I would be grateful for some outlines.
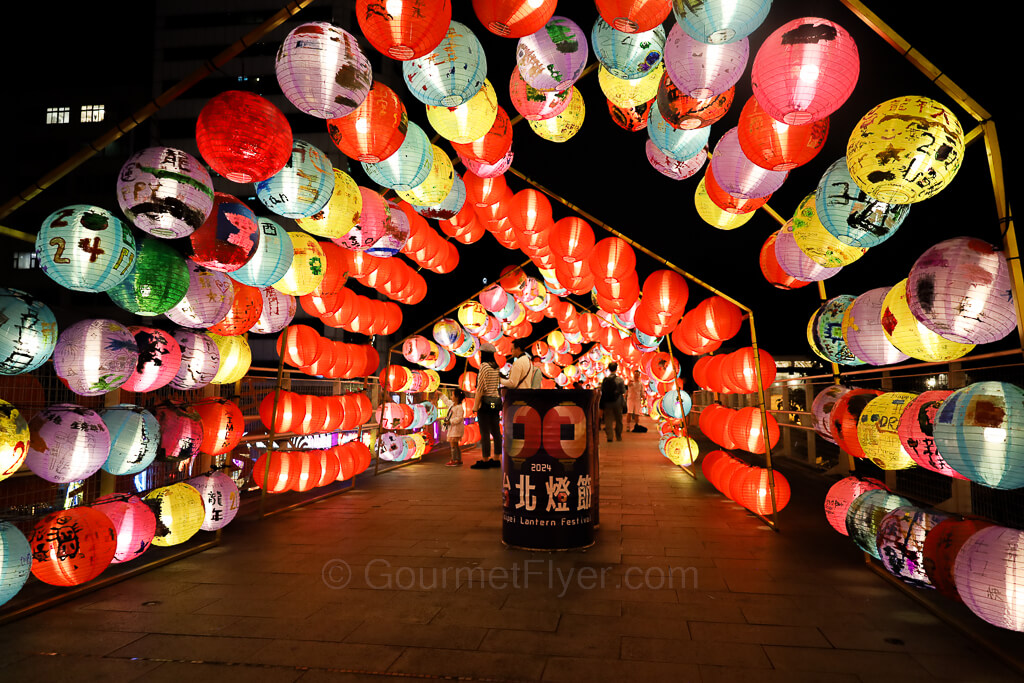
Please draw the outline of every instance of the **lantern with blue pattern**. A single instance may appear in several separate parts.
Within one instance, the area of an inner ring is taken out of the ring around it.
[[[450,107],[456,107],[463,104],[480,91],[487,73],[487,62],[485,53],[479,41],[469,28],[460,22],[452,21],[448,27],[446,36],[429,54],[401,63],[404,80],[411,94],[426,105]]]
[[[139,406],[130,404],[120,404],[103,409],[100,415],[110,434],[111,443],[108,456],[101,468],[115,476],[136,474],[143,471],[155,460],[159,443],[159,424],[155,416],[147,410]]]
[[[130,274],[136,258],[136,245],[131,230],[109,211],[95,206],[80,204],[65,207],[52,213],[44,220],[36,238],[35,247],[41,270],[64,288],[87,292],[104,292],[122,281]]]
[[[256,184],[256,192],[258,200],[276,214],[288,218],[303,218],[311,216],[321,210],[331,197],[334,185],[333,166],[325,154],[313,145],[302,140],[295,139],[290,158],[283,168],[273,176]]]
[[[626,33],[612,27],[602,18],[598,16],[591,33],[591,43],[598,61],[614,76],[621,79],[637,79],[647,74],[658,64],[662,62],[666,37],[664,28],[659,25],[652,29],[637,33]]]
[[[229,277],[239,283],[254,287],[268,287],[281,279],[288,272],[295,254],[286,230],[277,223],[267,218],[257,218],[260,235],[259,243],[251,258],[240,268],[229,273]]]
[[[676,128],[663,117],[659,107],[656,102],[651,108],[651,112],[648,119],[647,129],[650,140],[656,147],[667,155],[678,161],[684,161],[697,155],[708,146],[710,127],[706,127],[689,130]]]
[[[843,243],[855,247],[873,247],[889,239],[902,224],[909,212],[910,204],[890,204],[869,197],[855,182],[849,172],[846,157],[842,157],[829,167],[819,182],[815,196],[817,218],[825,229]]]
[[[0,307],[6,319],[0,324],[0,375],[15,375],[31,371],[41,366],[53,354],[57,341],[57,326],[55,317],[52,311],[45,303],[26,292],[11,288],[0,288]]]
[[[673,0],[673,10],[678,26],[697,41],[710,44],[728,43],[740,40],[755,31],[766,19],[772,4],[771,0],[737,0],[733,2],[692,2],[685,0]]]

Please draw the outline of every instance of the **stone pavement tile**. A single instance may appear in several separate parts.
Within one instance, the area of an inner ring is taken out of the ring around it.
[[[789,595],[812,595],[829,596],[834,595],[838,592],[834,586],[826,584],[787,580],[776,580],[761,578],[751,578],[746,576],[735,578],[725,575],[725,582],[731,592]]]
[[[214,681],[218,683],[249,683],[256,680],[262,683],[293,683],[303,675],[304,671],[291,667],[285,668],[245,665],[228,665],[192,662],[166,662],[145,674],[145,683],[180,683],[184,681]]]
[[[771,669],[771,664],[759,644],[708,642],[697,642],[674,637],[672,633],[667,631],[660,637],[640,637],[627,636],[622,638],[622,659],[627,660],[673,662],[693,664],[708,664],[767,669]]]
[[[976,683],[1022,681],[1022,674],[1012,670],[988,653],[976,652],[969,656],[961,656],[957,654],[944,655],[935,653],[921,654],[916,653],[912,655],[922,666],[932,678],[945,680],[968,681]]]
[[[839,624],[852,629],[863,629],[872,628],[871,624],[862,614],[849,610],[850,606],[836,604],[837,608],[842,607],[842,609],[819,609],[783,608],[761,605],[742,606],[741,609],[746,620],[752,624],[768,624],[798,626],[825,626],[831,624]]]
[[[632,616],[651,619],[662,619],[716,621],[727,623],[746,623],[739,604],[711,603],[698,604],[692,603],[655,603],[623,602],[622,607],[623,616]]]
[[[302,618],[240,617],[222,630],[221,635],[242,637],[275,639],[286,637],[293,640],[310,640],[336,642],[341,642],[364,622],[364,615],[350,615],[339,606],[334,614],[319,612],[313,616]]]
[[[321,642],[306,640],[280,640],[266,641],[256,651],[249,655],[248,662],[280,666],[289,666],[319,668],[350,669],[373,672],[383,672],[394,662],[402,651],[401,647],[350,643]]]
[[[316,669],[307,671],[298,679],[298,683],[382,683],[393,682],[396,677],[391,675]]]
[[[264,639],[221,636],[205,636],[158,634],[150,634],[109,653],[109,657],[126,658],[181,660],[238,663],[248,662],[251,654],[271,641]]]
[[[485,628],[461,625],[441,624],[427,624],[410,627],[407,623],[388,621],[373,618],[365,620],[359,627],[352,630],[345,641],[349,643],[354,643],[422,647],[442,647],[451,649],[470,650],[477,650],[489,631]]]
[[[711,568],[717,568],[713,558],[694,555],[689,556],[673,555],[658,556],[652,555],[623,555],[621,565],[616,565],[615,573],[622,573],[632,566],[684,567]]]
[[[515,629],[538,631],[555,631],[559,621],[559,613],[551,610],[532,610],[512,608],[491,608],[448,606],[441,609],[430,623],[437,625],[458,625],[488,628]]]
[[[224,599],[249,599],[256,591],[263,599],[277,599],[295,590],[294,586],[290,582],[256,587],[246,585],[214,584],[194,584],[184,593],[183,597],[191,599],[207,599],[211,600]]]
[[[743,605],[743,606],[756,605],[785,608],[794,608],[795,604],[793,597],[785,595],[780,595],[749,593],[736,593],[725,591],[709,591],[686,589],[677,590],[677,598],[680,603]]]
[[[699,667],[694,664],[628,661],[615,659],[560,657],[548,657],[543,673],[543,681],[585,681],[592,683],[607,681],[613,683],[620,683],[624,681],[700,681]]]
[[[500,629],[491,629],[478,648],[482,651],[498,652],[527,655],[592,656],[597,655],[606,656],[610,653],[617,653],[620,648],[620,636],[594,632],[584,633],[574,632],[564,633],[560,631],[555,633],[532,631]]]
[[[155,662],[72,655],[34,655],[17,660],[0,668],[0,681],[24,682],[73,681],[77,683],[110,683],[110,681],[129,681],[144,677],[149,672],[158,667],[160,663]]]
[[[868,680],[852,674],[838,674],[834,672],[802,672],[787,670],[783,671],[771,669],[757,669],[731,665],[703,665],[699,666],[701,683],[858,683],[864,683]]]
[[[667,618],[656,618],[647,616],[625,615],[621,617],[606,617],[563,614],[559,623],[557,633],[569,636],[576,634],[581,636],[600,635],[672,638],[683,640],[690,638],[684,621]]]
[[[421,624],[430,622],[441,608],[438,602],[426,593],[394,591],[344,590],[338,592],[340,597],[334,602],[322,605],[318,610],[307,616],[307,618],[346,616],[364,616],[371,613],[377,618],[414,624]],[[345,601],[344,597],[351,598]]]
[[[691,638],[696,641],[705,641],[735,643],[750,643],[810,647],[829,647],[829,642],[816,627],[804,626],[763,625],[751,624],[726,624],[714,622],[690,621],[689,626]]]
[[[763,647],[775,669],[811,672],[833,672],[859,675],[868,680],[927,680],[929,676],[925,668],[909,654],[868,651],[765,645]]]
[[[819,626],[820,630],[834,647],[841,649],[874,650],[919,653],[934,653],[971,657],[972,648],[968,642],[951,628],[924,626],[912,629],[899,629],[882,627],[875,625],[869,628],[856,628],[838,620],[834,625]]]
[[[478,678],[494,678],[500,680],[539,680],[546,661],[541,657],[489,652],[470,652],[459,650],[441,649],[407,648],[389,669],[389,672],[415,675]]]
[[[145,632],[134,632],[95,630],[82,630],[60,626],[45,628],[26,628],[21,624],[12,624],[10,630],[6,630],[0,637],[0,651],[36,654],[56,653],[60,655],[85,655],[100,656],[108,654],[145,636]]]
[[[81,608],[87,610],[102,610],[136,612],[189,614],[218,602],[218,598],[208,597],[190,597],[187,592],[170,595],[156,595],[148,596],[144,595],[122,596],[113,597],[91,602]]]
[[[252,597],[216,600],[195,611],[199,614],[212,614],[227,615],[243,617],[248,616],[282,618],[299,618],[308,617],[323,608],[323,602],[312,598],[304,599],[288,596],[276,599],[263,599],[257,591]]]
[[[31,616],[23,620],[10,623],[0,628],[0,641],[10,634],[27,633],[32,630],[51,631],[62,628],[77,631],[122,631],[144,633],[177,633],[195,635],[216,634],[239,618],[231,616],[165,613],[108,611],[77,609],[68,605],[63,605]]]
[[[538,596],[531,595],[524,597],[521,591],[510,592],[501,606],[505,608],[511,607],[529,610],[546,610],[555,609],[564,615],[571,614],[608,616],[619,617],[623,612],[623,605],[620,601],[596,599],[584,600],[571,600],[559,599],[553,594]]]

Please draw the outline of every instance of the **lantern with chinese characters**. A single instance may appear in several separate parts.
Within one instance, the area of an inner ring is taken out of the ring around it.
[[[30,433],[28,424],[20,411],[14,406],[6,401],[0,400],[0,482],[16,472],[24,462],[27,456],[30,444]]]
[[[684,0],[673,0],[673,10],[677,22],[688,35],[701,42],[711,44],[729,43],[742,39],[758,28],[766,18],[771,7],[771,0],[738,0],[729,3],[711,2],[688,2]]]
[[[115,493],[98,498],[91,507],[107,516],[114,528],[116,537],[116,547],[111,564],[123,563],[141,556],[150,546],[156,531],[156,519],[151,508],[136,495]]]
[[[134,371],[121,387],[123,391],[144,392],[156,390],[168,384],[176,375],[181,363],[181,349],[170,333],[154,328],[133,326],[128,328],[134,337],[138,348],[138,361]]]
[[[887,470],[899,470],[913,467],[917,464],[904,449],[898,433],[898,429],[905,410],[918,395],[907,392],[886,392],[868,402],[860,414],[857,429],[857,438],[866,458],[881,468]]]
[[[99,576],[112,562],[117,546],[116,532],[109,518],[98,510],[88,507],[77,507],[52,513],[38,521],[28,539],[33,558],[32,573],[39,581],[56,586],[74,586],[83,584]]]
[[[926,537],[937,524],[952,518],[950,515],[911,506],[897,508],[886,514],[879,524],[876,540],[876,544],[884,566],[890,573],[913,586],[923,588],[933,587],[926,571],[924,552]]]
[[[463,104],[456,107],[448,107],[427,105],[426,110],[428,121],[440,136],[455,143],[469,143],[485,135],[490,129],[496,119],[498,106],[496,94],[489,81],[485,79],[482,88]]]
[[[285,229],[270,219],[258,218],[257,223],[260,234],[258,246],[250,259],[240,268],[229,273],[230,277],[239,283],[253,287],[268,287],[282,278],[288,271],[294,255],[293,247]]]
[[[688,159],[680,161],[670,156],[656,146],[652,140],[648,139],[645,145],[645,152],[648,160],[652,167],[660,173],[674,180],[682,180],[693,176],[703,168],[707,158],[707,147]]]
[[[842,331],[842,321],[847,310],[856,298],[850,295],[841,295],[828,300],[813,314],[808,327],[808,341],[815,353],[831,362],[846,365],[862,365],[863,361],[856,357],[850,350],[844,338]]]
[[[294,296],[284,294],[272,287],[268,287],[260,289],[263,299],[263,306],[261,316],[255,325],[251,328],[251,332],[259,334],[271,334],[276,333],[291,323],[297,311],[297,304]]]
[[[905,360],[909,357],[891,344],[888,340],[882,326],[881,315],[884,299],[890,288],[882,287],[867,292],[858,297],[847,307],[842,320],[842,336],[854,357],[870,365],[888,365]]]
[[[237,198],[227,194],[217,192],[214,196],[214,207],[206,221],[194,232],[189,236],[192,247],[192,253],[190,257],[195,263],[214,271],[230,272],[239,269],[250,260],[258,247],[260,235],[255,214]]]
[[[211,384],[232,384],[240,380],[248,371],[251,365],[252,357],[251,349],[244,335],[227,337],[214,334],[210,334],[211,339],[215,342],[220,353],[220,366],[215,377],[211,380]]]
[[[293,140],[291,128],[283,113],[268,100],[256,94],[242,91],[226,91],[210,99],[200,113],[197,121],[196,134],[197,147],[202,157],[213,170],[233,182],[240,183],[260,182],[274,175],[286,164],[291,154]]]
[[[830,414],[830,427],[833,440],[843,450],[854,457],[864,457],[864,452],[858,440],[858,426],[861,414],[868,403],[883,392],[871,389],[853,388],[838,397]]]
[[[822,438],[833,443],[837,443],[832,433],[831,422],[831,414],[838,399],[850,389],[841,385],[833,385],[819,392],[812,403],[811,411],[813,418],[813,426],[816,433]]]
[[[175,376],[168,384],[177,389],[188,390],[201,388],[206,385],[216,376],[220,363],[220,353],[217,346],[207,333],[187,330],[178,330],[173,334],[181,352],[181,362]]]
[[[299,110],[314,117],[329,119],[344,116],[357,107],[366,97],[373,79],[371,64],[361,50],[355,37],[343,29],[325,22],[310,22],[298,26],[287,35],[278,49],[275,64],[277,81],[286,98]]]
[[[200,161],[183,150],[164,147],[151,147],[138,151],[128,159],[121,169],[117,183],[117,195],[120,208],[135,226],[157,238],[172,239],[189,235],[205,221],[213,206],[213,190],[211,177]]]
[[[962,602],[956,586],[956,580],[954,574],[955,563],[960,550],[969,538],[979,531],[995,525],[991,522],[979,519],[962,519],[950,518],[940,522],[929,531],[925,539],[923,550],[925,570],[932,586],[941,594],[958,602]]]
[[[121,404],[102,409],[100,415],[110,435],[110,443],[109,454],[101,468],[107,472],[116,476],[136,474],[146,469],[156,458],[160,435],[159,423],[154,415],[142,407],[130,404]]]
[[[31,572],[33,555],[27,540],[20,530],[9,522],[0,522],[0,606],[4,605],[19,592],[26,582]]]
[[[106,319],[87,319],[74,324],[61,333],[53,356],[54,370],[74,393],[85,396],[96,396],[106,393],[123,385],[134,371],[139,359],[138,347],[132,333],[117,321]]]
[[[215,471],[186,481],[186,483],[198,491],[204,504],[204,518],[200,528],[205,531],[215,531],[224,527],[234,519],[239,509],[240,499],[239,489],[230,476],[220,471]]]
[[[425,180],[431,169],[433,162],[433,147],[421,127],[409,121],[405,137],[397,151],[378,162],[360,162],[364,171],[377,184],[397,190],[408,190],[414,188]]]
[[[314,215],[326,205],[332,195],[335,179],[331,163],[325,154],[310,143],[296,139],[289,160],[281,170],[273,176],[256,184],[256,192],[258,200],[276,214],[288,218],[304,218]]]
[[[580,77],[586,65],[589,49],[585,33],[573,20],[560,16],[552,16],[542,29],[519,39],[516,55],[518,68],[524,80],[533,87],[540,91],[566,90]]]
[[[383,4],[366,0],[357,0],[355,10],[357,22],[363,34],[373,47],[386,56],[403,61],[422,57],[435,49],[445,36],[447,27],[451,23],[452,9],[449,0],[437,0],[428,3],[418,2],[391,2]]]
[[[232,281],[225,273],[207,269],[193,262],[187,262],[190,280],[188,291],[182,300],[163,314],[173,322],[184,327],[195,328],[208,328],[223,319],[232,307],[234,291]]]
[[[311,236],[303,232],[296,231],[287,233],[292,242],[293,258],[290,268],[283,277],[272,285],[276,289],[284,294],[299,296],[310,293],[320,284],[324,277],[324,253],[318,242]]]
[[[192,486],[184,482],[180,482],[156,489],[145,495],[143,499],[152,509],[157,521],[156,533],[153,539],[153,545],[164,547],[178,545],[188,540],[200,530],[205,520],[205,509],[202,495]]]
[[[136,258],[136,245],[131,230],[109,211],[95,206],[79,204],[57,210],[45,218],[35,240],[35,249],[42,271],[60,285],[71,290],[89,292],[103,292],[120,283],[130,274]]]
[[[669,31],[665,45],[664,61],[667,75],[678,89],[690,97],[701,100],[712,98],[730,89],[737,83],[745,68],[749,57],[749,44],[746,38],[730,43],[708,44],[697,41],[685,33],[678,23]]]
[[[568,106],[571,101],[573,89],[558,91],[541,91],[528,84],[523,78],[518,68],[514,68],[510,79],[509,94],[514,107],[524,118],[531,121],[547,119],[562,113]]]
[[[598,61],[612,76],[622,79],[636,79],[646,75],[657,65],[662,63],[666,36],[664,28],[659,25],[637,32],[624,32],[611,26],[605,19],[598,17],[591,32],[591,43]]]
[[[217,455],[230,452],[239,443],[245,428],[245,422],[241,411],[237,404],[227,398],[212,398],[193,403],[191,407],[197,412],[202,426],[202,441],[200,452],[212,455]]]
[[[825,498],[824,507],[827,520],[834,529],[845,536],[849,535],[846,524],[847,512],[852,502],[863,493],[872,490],[885,490],[885,485],[880,481],[874,479],[849,476],[842,479],[830,488]]]
[[[952,393],[942,404],[934,420],[934,440],[939,452],[950,467],[968,479],[988,487],[1000,489],[1014,489],[1024,487],[1024,391],[1015,385],[1003,382],[988,381],[973,384]]]
[[[32,371],[41,366],[54,352],[58,340],[56,319],[51,309],[44,303],[30,294],[19,289],[7,288],[0,288],[0,307],[6,319],[0,323],[0,375],[14,375]]]
[[[827,267],[815,261],[805,254],[796,242],[794,235],[794,223],[791,218],[778,232],[774,245],[775,258],[781,270],[792,278],[797,278],[803,282],[819,281],[832,277],[842,270],[842,266]]]
[[[655,104],[648,119],[647,130],[650,139],[659,149],[672,158],[679,160],[685,160],[693,157],[707,148],[711,128],[701,128],[689,130],[674,127],[662,116],[659,106]]]
[[[157,460],[164,462],[174,462],[187,460],[199,454],[203,436],[203,428],[197,412],[189,406],[174,401],[170,401],[157,407],[154,412],[159,428],[159,445],[157,449]]]
[[[903,279],[885,295],[881,316],[881,322],[887,339],[898,349],[910,357],[929,362],[939,362],[957,359],[969,353],[975,345],[951,341],[933,332],[915,318],[910,308],[907,298],[907,280]]]
[[[856,497],[847,509],[846,520],[847,535],[864,551],[876,559],[881,559],[877,543],[878,531],[883,520],[888,513],[900,507],[912,507],[910,501],[903,497],[883,489],[868,490]]]
[[[866,253],[867,248],[850,246],[842,242],[824,229],[817,217],[815,207],[815,194],[811,193],[802,200],[793,216],[792,223],[792,234],[797,245],[811,260],[826,268],[845,266],[855,261]]]
[[[956,557],[954,572],[957,590],[961,598],[971,611],[989,623],[999,627],[1019,632],[1024,631],[1024,600],[1021,589],[1024,584],[1021,560],[1021,549],[1024,545],[1024,531],[998,526],[992,526],[978,531],[967,540]]]
[[[449,107],[456,107],[463,104],[479,92],[483,85],[487,70],[486,56],[479,41],[468,27],[458,21],[451,21],[444,38],[431,52],[423,56],[403,62],[402,69],[404,79],[411,94],[426,105]]]
[[[342,117],[330,119],[327,123],[327,130],[334,144],[348,157],[364,162],[375,163],[390,156],[399,148],[405,137],[408,125],[408,115],[404,105],[396,93],[382,82],[375,81],[366,97],[357,108]]]
[[[809,17],[791,21],[778,28],[762,43],[753,62],[751,76],[754,95],[765,112],[772,118],[789,125],[803,125],[823,119],[836,110],[846,101],[855,87],[859,73],[859,55],[856,44],[848,32],[838,24],[824,19]]]
[[[175,250],[164,242],[147,236],[139,244],[134,267],[126,279],[105,291],[116,305],[132,313],[143,316],[152,316],[164,313],[183,299],[187,292],[190,282],[189,271],[185,261]]]
[[[715,146],[711,163],[717,183],[724,191],[739,199],[748,199],[762,197],[774,193],[782,184],[787,176],[787,172],[770,170],[761,167],[753,163],[745,156],[739,143],[737,128],[732,128],[723,135]]]
[[[768,115],[755,98],[751,97],[743,108],[739,118],[738,133],[740,145],[745,155],[756,164],[770,170],[787,171],[807,163],[815,157],[825,144],[829,127],[827,117],[804,125],[791,125],[780,122]]]
[[[918,395],[907,407],[900,421],[898,433],[902,445],[911,458],[921,467],[953,478],[966,479],[966,477],[953,470],[938,451],[934,437],[934,425],[935,417],[944,400],[952,394],[952,390],[932,390]]]
[[[909,212],[909,204],[890,204],[872,198],[863,192],[851,176],[847,164],[847,160],[844,156],[830,166],[820,180],[815,195],[815,206],[817,217],[825,229],[843,243],[851,246],[866,248],[876,246],[891,237],[904,221]]]
[[[258,321],[262,313],[263,301],[263,296],[260,289],[239,283],[234,281],[233,285],[234,293],[232,306],[224,318],[209,328],[209,332],[224,336],[234,336],[248,332]]]

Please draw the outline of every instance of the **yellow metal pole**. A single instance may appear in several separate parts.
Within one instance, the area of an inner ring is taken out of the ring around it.
[[[762,428],[762,437],[765,450],[765,458],[772,508],[772,514],[769,526],[775,531],[779,531],[777,512],[776,490],[772,460],[772,453],[768,427],[767,399],[760,369],[760,355],[753,312],[749,312],[749,324],[752,347],[754,351],[754,362],[755,378],[757,385]]]

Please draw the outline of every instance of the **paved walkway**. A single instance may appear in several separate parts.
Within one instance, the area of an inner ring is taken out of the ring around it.
[[[795,501],[780,515],[781,535],[660,457],[654,430],[610,445],[601,440],[601,525],[596,546],[584,552],[545,554],[505,549],[500,542],[500,471],[445,468],[442,456],[380,476],[355,491],[258,522],[228,526],[222,546],[97,592],[0,629],[0,681],[147,681],[276,682],[379,681],[385,676],[479,680],[623,680],[828,682],[934,680],[983,681],[1020,680],[864,567],[851,542],[828,529],[821,511],[825,483],[791,472]],[[467,453],[467,464],[478,458],[479,449]]]

